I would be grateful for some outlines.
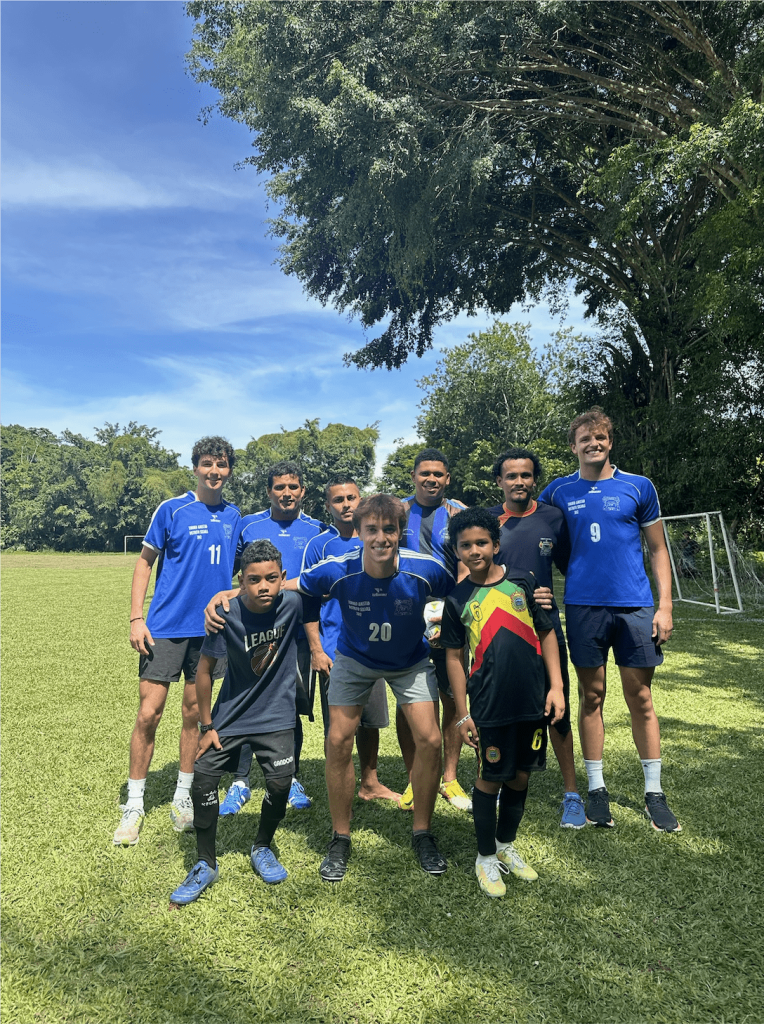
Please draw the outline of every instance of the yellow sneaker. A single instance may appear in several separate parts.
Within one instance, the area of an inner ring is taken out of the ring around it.
[[[511,843],[497,850],[497,858],[512,874],[521,879],[527,881],[533,881],[537,880],[538,876],[537,872],[523,861],[517,853]]]
[[[399,805],[401,809],[409,811],[414,811],[414,802],[413,789],[410,781],[404,792],[399,799]]]
[[[472,801],[455,778],[446,784],[442,778],[439,789],[440,795],[444,797],[452,806],[460,810],[472,812]]]
[[[506,886],[501,876],[502,872],[507,873],[509,869],[496,857],[490,857],[482,858],[476,859],[475,871],[481,890],[490,897],[497,898],[504,896],[506,892]]]

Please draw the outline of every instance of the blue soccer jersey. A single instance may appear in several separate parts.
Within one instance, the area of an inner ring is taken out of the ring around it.
[[[155,589],[146,621],[147,626],[154,638],[183,638],[205,636],[204,607],[217,591],[230,589],[241,518],[237,507],[225,501],[218,505],[207,505],[198,500],[194,492],[190,491],[159,504],[142,544],[159,553]]]
[[[363,545],[357,536],[343,538],[335,527],[331,525],[328,530],[308,541],[304,551],[302,567],[302,572],[328,557],[339,557],[350,551],[357,550]],[[339,602],[336,598],[330,597],[322,602],[320,613],[320,630],[322,649],[333,660],[336,651],[342,619],[342,614]]]
[[[564,604],[621,607],[644,607],[653,605],[653,598],[643,561],[640,530],[659,521],[661,513],[655,487],[648,478],[623,472],[614,467],[612,478],[596,481],[581,479],[578,472],[550,483],[538,499],[561,509],[565,517],[570,538],[571,550],[565,587]]]
[[[260,512],[246,516],[241,520],[241,531],[236,555],[240,556],[247,544],[260,539],[266,539],[272,542],[282,554],[282,567],[287,573],[287,579],[296,578],[300,573],[304,550],[309,540],[324,531],[326,525],[302,512],[293,520],[273,520],[270,508]]]
[[[342,620],[337,646],[339,652],[381,673],[408,669],[428,656],[428,647],[423,638],[422,627],[424,606],[430,599],[443,598],[454,588],[454,579],[435,558],[400,548],[397,571],[391,576],[381,579],[373,578],[363,570],[363,548],[338,557],[330,557],[301,573],[299,587],[302,592],[315,597],[328,595],[339,602]]]
[[[421,505],[416,501],[415,496],[410,496],[402,500],[407,512],[407,523],[401,539],[401,546],[414,551],[430,555],[440,561],[452,576],[456,577],[456,572],[458,559],[448,537],[448,522],[451,517],[466,508],[461,502],[444,499],[439,506],[431,507]]]

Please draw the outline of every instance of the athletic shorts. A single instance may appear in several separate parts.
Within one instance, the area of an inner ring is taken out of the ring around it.
[[[373,684],[368,701],[364,707],[359,725],[368,729],[381,729],[389,727],[389,714],[385,678],[380,678]],[[320,684],[320,696],[325,736],[328,732],[330,721],[328,695],[328,681],[327,677],[322,677]]]
[[[195,772],[218,779],[226,772],[237,770],[241,748],[245,743],[250,746],[262,770],[266,780],[293,776],[294,770],[294,728],[262,734],[249,734],[238,736],[220,735],[222,750],[217,750],[214,746],[210,746],[194,765]]]
[[[149,656],[139,655],[139,678],[162,683],[178,682],[182,670],[186,683],[194,683],[201,650],[205,636],[187,638],[155,638],[154,646],[148,645]],[[213,679],[217,680],[225,676],[227,660],[224,656],[216,661],[213,671]]]
[[[565,703],[565,711],[561,720],[554,724],[555,730],[563,737],[567,736],[571,729],[570,704],[570,680],[568,666],[567,648],[563,639],[558,635],[558,643],[561,673],[563,684],[563,691]]]
[[[595,668],[606,664],[609,650],[613,649],[615,662],[620,667],[654,667],[663,663],[663,654],[652,635],[653,607],[625,607],[565,605],[566,629],[571,660],[575,666],[582,668]]]
[[[297,646],[296,706],[297,715],[307,716],[313,722],[314,690],[312,686],[311,659],[309,644],[306,637],[299,637],[296,642]]]
[[[518,771],[532,772],[546,769],[547,729],[545,720],[540,720],[521,722],[495,727],[477,727],[478,745],[476,752],[478,763],[477,777],[488,782],[513,781]]]
[[[330,676],[328,690],[328,706],[366,706],[375,683],[379,676],[380,668],[370,668],[349,657],[337,652]],[[434,668],[428,657],[414,666],[393,672],[386,672],[384,677],[395,695],[398,705],[431,701],[438,702],[438,687]]]

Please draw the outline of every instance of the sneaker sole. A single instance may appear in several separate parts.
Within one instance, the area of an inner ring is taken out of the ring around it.
[[[172,821],[172,826],[175,832],[180,833],[190,832],[194,831],[193,821],[185,825],[179,825]]]
[[[335,883],[339,882],[343,880],[347,872],[346,871],[339,875],[334,875],[330,876],[319,869],[319,873],[321,878],[324,882],[331,883]]]
[[[580,825],[572,824],[574,823],[561,822],[559,827],[563,828],[576,830],[580,830],[584,828],[586,823]]]
[[[595,827],[606,828],[615,828],[615,821],[611,818],[609,822],[600,821],[596,821],[588,818],[588,815],[586,819],[587,824],[591,825]]]
[[[113,845],[128,847],[135,846],[139,841],[139,836],[136,836],[133,840],[117,839],[113,839]]]
[[[668,834],[676,834],[681,832],[683,827],[678,822],[676,828],[662,828],[656,824],[651,817],[647,808],[645,808],[645,815],[650,822],[651,826],[656,832]]]

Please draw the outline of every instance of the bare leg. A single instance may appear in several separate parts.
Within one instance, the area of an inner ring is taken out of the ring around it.
[[[454,699],[441,691],[439,691],[440,699],[442,706],[442,726],[444,759],[443,772],[444,783],[452,782],[457,776],[457,769],[462,746],[462,742],[459,730],[455,728],[456,716],[456,709]]]
[[[604,727],[602,711],[606,694],[606,668],[605,665],[594,668],[576,668],[579,682],[580,703],[579,708],[579,730],[582,752],[586,760],[602,760],[604,748]]]
[[[409,725],[415,746],[415,751],[411,775],[411,780],[414,796],[413,830],[429,830],[438,789],[441,766],[441,737],[438,721],[436,702],[427,701],[401,705],[402,711]]]
[[[133,779],[142,779],[146,778],[154,750],[155,734],[165,706],[169,687],[167,683],[141,679],[139,685],[139,710],[130,743],[130,754],[129,777]]]
[[[182,707],[182,728],[180,737],[179,766],[181,772],[190,773],[194,772],[194,762],[198,745],[199,736],[198,729],[199,715],[195,683],[186,681],[184,688]]]
[[[360,721],[362,705],[354,706],[332,706],[330,728],[326,740],[326,759],[325,772],[333,831],[343,835],[349,835],[352,804],[355,788],[355,771],[352,759],[353,740]]]
[[[401,796],[380,783],[377,772],[379,743],[379,730],[375,728],[367,728],[360,724],[356,734],[356,744],[358,750],[361,774],[361,782],[358,793],[359,798],[364,800],[381,799],[398,800]]]
[[[400,706],[398,706],[396,712],[396,729],[398,741],[403,759],[407,772],[410,778],[413,766],[415,749],[414,741],[409,724]]]
[[[652,703],[651,683],[654,672],[654,668],[641,668],[621,667],[620,670],[624,696],[631,715],[632,734],[640,759],[660,759],[660,726]]]
[[[549,728],[549,733],[556,758],[562,774],[565,792],[577,792],[577,783],[574,759],[573,737],[571,729],[564,738],[552,724]]]

